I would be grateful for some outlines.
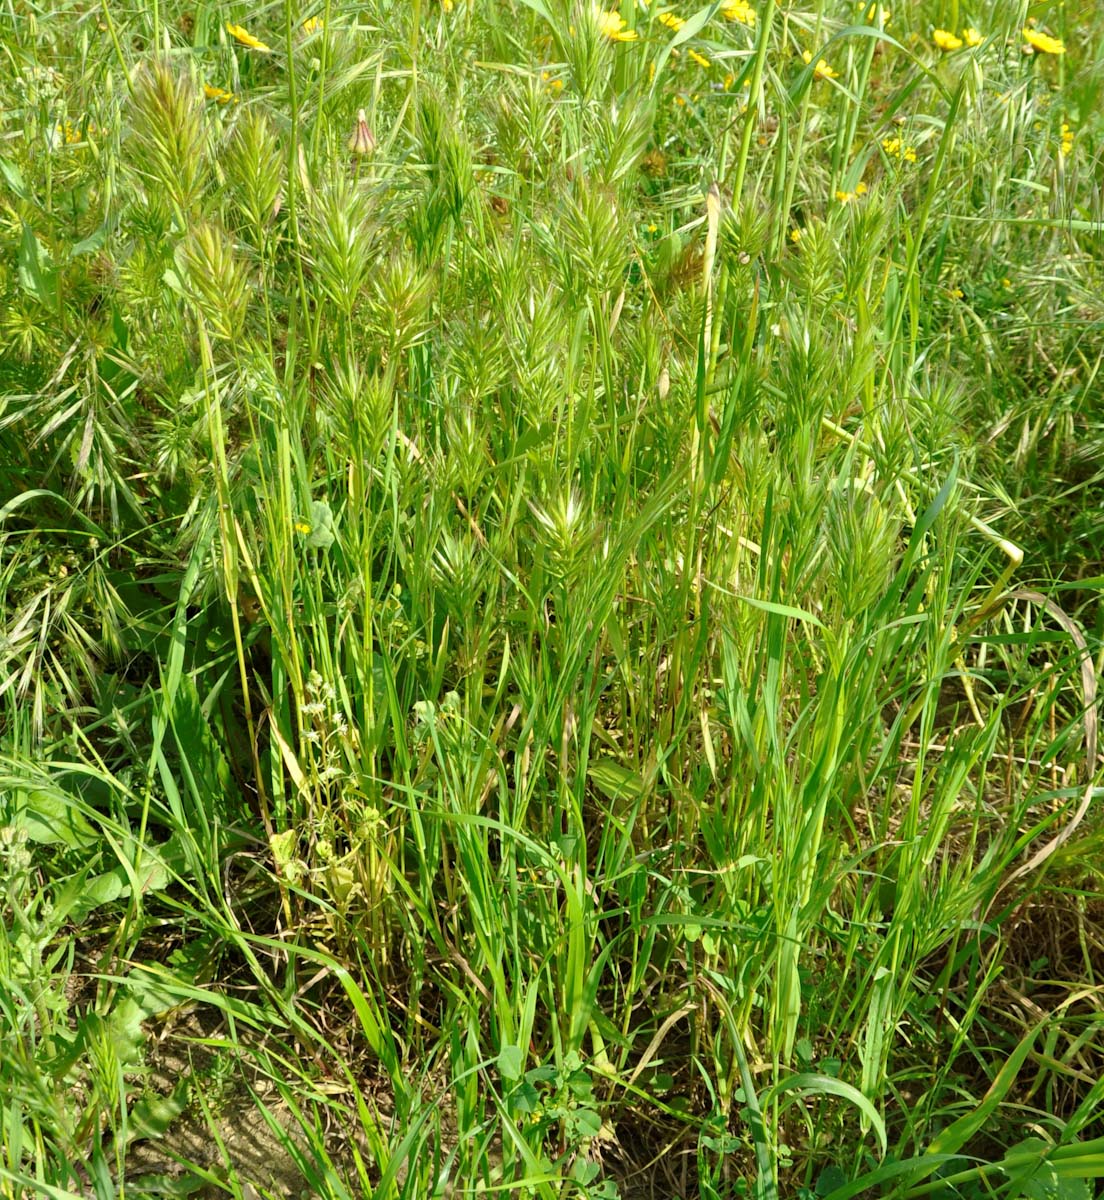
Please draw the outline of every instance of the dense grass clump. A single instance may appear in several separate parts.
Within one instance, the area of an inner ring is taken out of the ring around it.
[[[374,0],[261,6],[63,1],[0,13],[0,456],[0,1196],[432,1197],[509,1193],[552,1197],[1087,1196],[1104,1170],[1104,927],[1096,692],[1102,570],[1104,15],[1096,4],[950,0],[667,3],[653,0]]]

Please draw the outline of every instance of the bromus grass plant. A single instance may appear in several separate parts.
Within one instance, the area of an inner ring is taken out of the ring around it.
[[[1096,675],[1101,656],[1103,15],[1095,3],[943,0],[667,3],[662,0],[331,0],[266,5],[11,3],[0,14],[0,454],[0,1196],[442,1197],[507,1193],[542,1197],[1089,1197],[1104,1174],[1104,938]]]

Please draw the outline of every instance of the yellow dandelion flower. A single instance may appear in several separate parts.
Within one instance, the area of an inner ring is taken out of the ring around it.
[[[685,20],[673,12],[669,11],[658,14],[657,19],[663,25],[675,32],[679,31],[685,23]]]
[[[983,36],[975,27],[968,27],[963,30],[963,38],[967,46],[973,48],[981,44],[984,40]]]
[[[600,34],[612,41],[625,42],[636,40],[638,32],[626,28],[627,23],[624,17],[616,10],[604,10],[596,7],[594,11]]]
[[[754,26],[756,22],[756,11],[744,0],[731,0],[722,7],[722,14],[726,20],[739,22],[749,26]]]
[[[649,234],[653,234],[657,232],[658,228],[656,223],[652,222],[647,225],[646,230]]]
[[[217,102],[218,104],[225,105],[236,99],[233,93],[223,88],[207,84],[203,84],[203,88],[206,98]]]
[[[831,79],[838,78],[838,72],[833,69],[824,59],[818,59],[814,69],[814,76],[819,79]],[[802,58],[806,65],[812,63],[812,53],[806,50],[802,54]]]
[[[441,0],[441,4],[442,8],[445,13],[451,13],[454,8],[454,0]]]
[[[802,230],[799,228],[795,228],[791,230],[790,237],[791,242],[796,245],[801,241],[803,234]]]
[[[709,58],[693,49],[688,49],[688,55],[693,61],[703,68],[709,68],[711,64]]]
[[[270,47],[249,33],[246,29],[239,25],[228,23],[226,27],[227,32],[238,42],[245,47],[262,52],[270,52]]]
[[[311,525],[308,522],[301,520],[295,521],[293,527],[295,532],[303,536],[309,535],[312,531]]]
[[[952,33],[942,29],[934,29],[932,37],[937,47],[946,52],[951,52],[959,49],[964,45],[963,41]]]
[[[855,197],[853,192],[838,190],[835,193],[835,197],[838,202],[846,206]]]
[[[1003,287],[1007,288],[1011,288],[1011,281],[1009,277],[1004,277],[1001,282]]]
[[[963,299],[964,293],[960,288],[956,287],[951,290],[951,294],[952,298],[956,299]]]
[[[315,16],[304,21],[301,27],[303,35],[309,35],[324,30],[324,21],[319,17]]]
[[[1036,50],[1047,54],[1060,55],[1065,53],[1065,46],[1063,41],[1041,32],[1025,27],[1023,31],[1023,36],[1026,42]]]
[[[855,197],[864,195],[868,189],[866,184],[860,181],[855,187],[854,191]]]

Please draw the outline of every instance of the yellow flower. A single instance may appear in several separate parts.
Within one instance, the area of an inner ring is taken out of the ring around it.
[[[866,4],[866,0],[859,0],[858,8],[862,10],[862,15],[867,22],[876,25],[887,25],[892,17],[890,11],[876,3]]]
[[[882,148],[889,157],[901,157],[907,162],[914,163],[918,160],[915,149],[904,144],[899,136],[887,137],[882,140]]]
[[[801,228],[795,228],[791,230],[790,239],[792,243],[797,244],[801,241],[803,234]]]
[[[596,7],[594,11],[600,34],[613,41],[626,42],[636,40],[638,32],[626,28],[627,23],[617,10],[606,11]]]
[[[324,27],[324,21],[319,17],[315,16],[304,21],[301,28],[304,35],[309,35],[321,31]]]
[[[853,191],[836,190],[835,195],[836,200],[843,205],[847,205],[853,200],[865,195],[868,190],[866,183],[860,181],[855,186]]]
[[[693,61],[703,68],[707,68],[711,65],[709,58],[693,49],[688,49],[688,55]]]
[[[729,21],[736,21],[749,26],[754,26],[756,22],[756,12],[746,0],[729,0],[722,9],[722,15]]]
[[[984,40],[983,36],[975,27],[967,27],[963,32],[963,38],[967,46],[972,48],[981,44]]]
[[[75,125],[68,119],[63,122],[59,122],[56,127],[54,145],[61,143],[68,145],[78,144],[84,140],[80,127]]]
[[[958,50],[963,46],[963,41],[953,34],[948,31],[940,29],[934,29],[932,37],[937,47],[946,52]]]
[[[1068,123],[1063,122],[1061,126],[1061,137],[1060,152],[1062,156],[1067,156],[1072,152],[1074,141],[1074,134]]]
[[[213,100],[222,105],[227,104],[236,99],[233,93],[225,89],[204,83],[204,91],[205,95],[208,99]]]
[[[1009,277],[1004,277],[1001,282],[1003,287],[1007,288],[1011,288],[1011,281]]]
[[[1025,27],[1023,33],[1024,40],[1035,49],[1043,53],[1058,55],[1065,53],[1065,47],[1063,42],[1044,33]]]
[[[673,12],[668,11],[659,14],[657,18],[659,22],[673,31],[677,32],[685,24],[685,20]]]
[[[242,45],[260,52],[270,52],[270,47],[255,37],[240,25],[228,23],[226,27],[227,32],[238,42]]]
[[[957,299],[962,299],[964,295],[963,291],[960,288],[956,287],[951,290],[951,294],[952,298]]]
[[[833,69],[824,59],[819,59],[814,69],[814,76],[819,79],[831,79],[838,78],[838,72]],[[808,65],[812,62],[812,53],[806,50],[802,54],[803,61]]]
[[[294,523],[293,527],[295,532],[304,536],[309,535],[312,531],[311,525],[307,522],[300,520]]]
[[[454,6],[454,0],[441,0],[442,8],[445,13],[452,13]]]

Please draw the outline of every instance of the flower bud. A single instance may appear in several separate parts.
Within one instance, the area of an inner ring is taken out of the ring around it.
[[[363,108],[358,111],[356,128],[348,140],[348,148],[351,153],[362,156],[372,154],[376,147],[376,140],[368,125],[366,113]]]

